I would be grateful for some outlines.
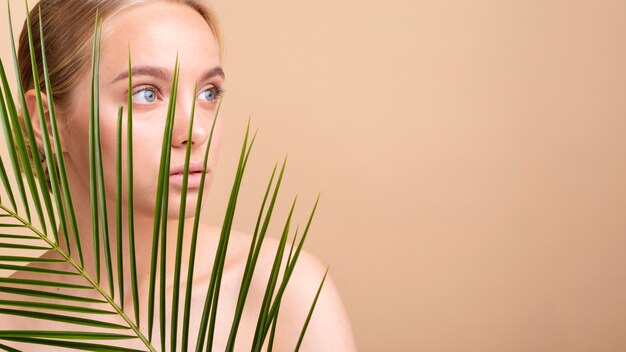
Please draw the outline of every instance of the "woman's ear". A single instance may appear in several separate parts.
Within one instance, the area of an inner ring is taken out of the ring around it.
[[[42,130],[40,121],[39,110],[37,100],[37,95],[35,89],[31,89],[24,93],[28,111],[38,149],[42,151],[44,150],[44,145],[42,137]],[[45,122],[48,129],[48,135],[53,146],[52,130],[50,123],[48,99],[45,92],[41,92],[41,96],[45,119]]]

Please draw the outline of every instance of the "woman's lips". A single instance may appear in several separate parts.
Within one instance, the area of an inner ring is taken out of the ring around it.
[[[190,170],[188,177],[188,181],[187,188],[199,188],[201,180],[202,175],[202,171],[196,172],[191,172]],[[169,183],[182,188],[183,182],[183,172],[180,173],[170,174],[170,178]]]
[[[202,163],[190,162],[189,166],[188,183],[188,188],[199,188],[202,175],[203,165]],[[182,188],[183,180],[184,165],[180,165],[171,169],[170,178],[170,183],[178,186]],[[206,174],[210,173],[210,171],[207,167]]]

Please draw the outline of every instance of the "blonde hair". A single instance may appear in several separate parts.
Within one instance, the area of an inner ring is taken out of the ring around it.
[[[45,90],[41,52],[41,44],[39,32],[39,9],[41,9],[42,25],[45,40],[46,58],[55,106],[59,107],[67,103],[71,92],[83,75],[90,69],[91,61],[93,34],[96,12],[103,23],[127,9],[138,5],[163,2],[177,3],[189,6],[200,14],[208,24],[216,39],[222,56],[223,48],[220,28],[214,11],[202,0],[40,0],[38,4],[30,11],[29,16],[33,38],[35,58],[40,86]],[[34,87],[34,79],[31,64],[28,36],[27,22],[25,21],[19,38],[18,59],[19,75],[24,93]],[[40,160],[45,160],[44,152],[35,145],[30,151],[38,150]],[[26,135],[23,112],[19,117],[23,135]],[[44,162],[44,167],[48,186],[51,186],[49,173]],[[33,155],[29,156],[33,162]]]

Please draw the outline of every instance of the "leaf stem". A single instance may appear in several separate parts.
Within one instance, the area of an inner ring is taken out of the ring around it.
[[[0,203],[0,208],[7,212],[14,218],[22,223],[28,228],[35,233],[58,253],[71,265],[78,271],[80,275],[88,281],[96,291],[100,293],[115,310],[127,323],[137,336],[151,352],[156,352],[156,349],[152,346],[150,342],[128,315],[121,308],[112,298],[109,294],[99,286],[84,269],[80,266],[69,256],[54,242],[49,239],[46,235],[42,233],[19,215],[3,205],[5,204]]]

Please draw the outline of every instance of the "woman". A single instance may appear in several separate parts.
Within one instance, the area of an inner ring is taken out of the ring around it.
[[[141,330],[146,331],[150,252],[157,180],[163,132],[176,56],[181,63],[172,140],[168,218],[173,225],[168,233],[174,233],[181,199],[181,171],[187,144],[191,142],[191,162],[186,217],[192,217],[199,195],[198,188],[203,158],[225,77],[221,62],[222,43],[214,14],[199,0],[152,1],[148,0],[41,0],[44,36],[56,113],[60,129],[62,149],[86,262],[86,271],[94,277],[89,184],[89,155],[87,146],[89,133],[91,42],[97,7],[103,21],[100,67],[100,112],[101,142],[110,230],[114,228],[115,180],[115,144],[118,106],[123,106],[125,112],[128,89],[128,54],[130,49],[132,64],[133,142],[134,162],[134,216],[137,251]],[[293,350],[325,269],[313,256],[302,253],[281,304],[274,346],[275,351]],[[349,322],[339,295],[331,279],[327,278],[301,348],[306,351],[354,351],[355,347]],[[214,350],[225,350],[251,239],[251,235],[233,232],[228,249],[217,314],[218,323],[213,344]],[[257,266],[237,337],[236,350],[250,350],[260,307],[277,245],[276,241],[267,238]],[[194,287],[193,307],[202,307],[219,237],[219,229],[201,224]],[[39,150],[43,151],[42,133],[38,119],[36,96],[30,66],[26,26],[20,36],[18,60],[28,110],[31,117]],[[78,329],[74,326],[10,316],[0,319],[0,329],[51,329],[52,323],[60,329]],[[207,168],[207,185],[213,179],[221,138],[221,117],[216,123]],[[129,280],[124,284],[125,311],[132,316],[131,284]],[[200,323],[201,308],[193,308],[191,332],[196,332]],[[191,140],[187,138],[193,100],[197,106]],[[38,34],[38,14],[36,5],[30,15],[33,34]],[[175,241],[168,240],[167,260],[174,259]],[[77,283],[82,278],[59,275],[54,280]],[[137,339],[123,343],[125,347],[146,349]],[[183,254],[188,252],[190,231],[186,230]],[[190,333],[190,350],[194,350],[197,333]],[[39,51],[35,49],[39,73],[43,72]],[[124,208],[122,229],[127,230],[127,212]],[[173,276],[173,264],[166,268],[168,279]],[[24,278],[37,278],[36,274],[16,273]],[[44,110],[48,119],[48,102],[44,95]],[[17,347],[27,351],[34,347],[24,344]],[[167,287],[167,300],[171,299],[172,287]],[[157,327],[152,341],[160,341]],[[56,257],[52,250],[43,257]],[[127,196],[124,192],[122,202],[127,205]],[[126,278],[131,277],[125,264]],[[194,87],[197,83],[197,93],[194,97]]]

